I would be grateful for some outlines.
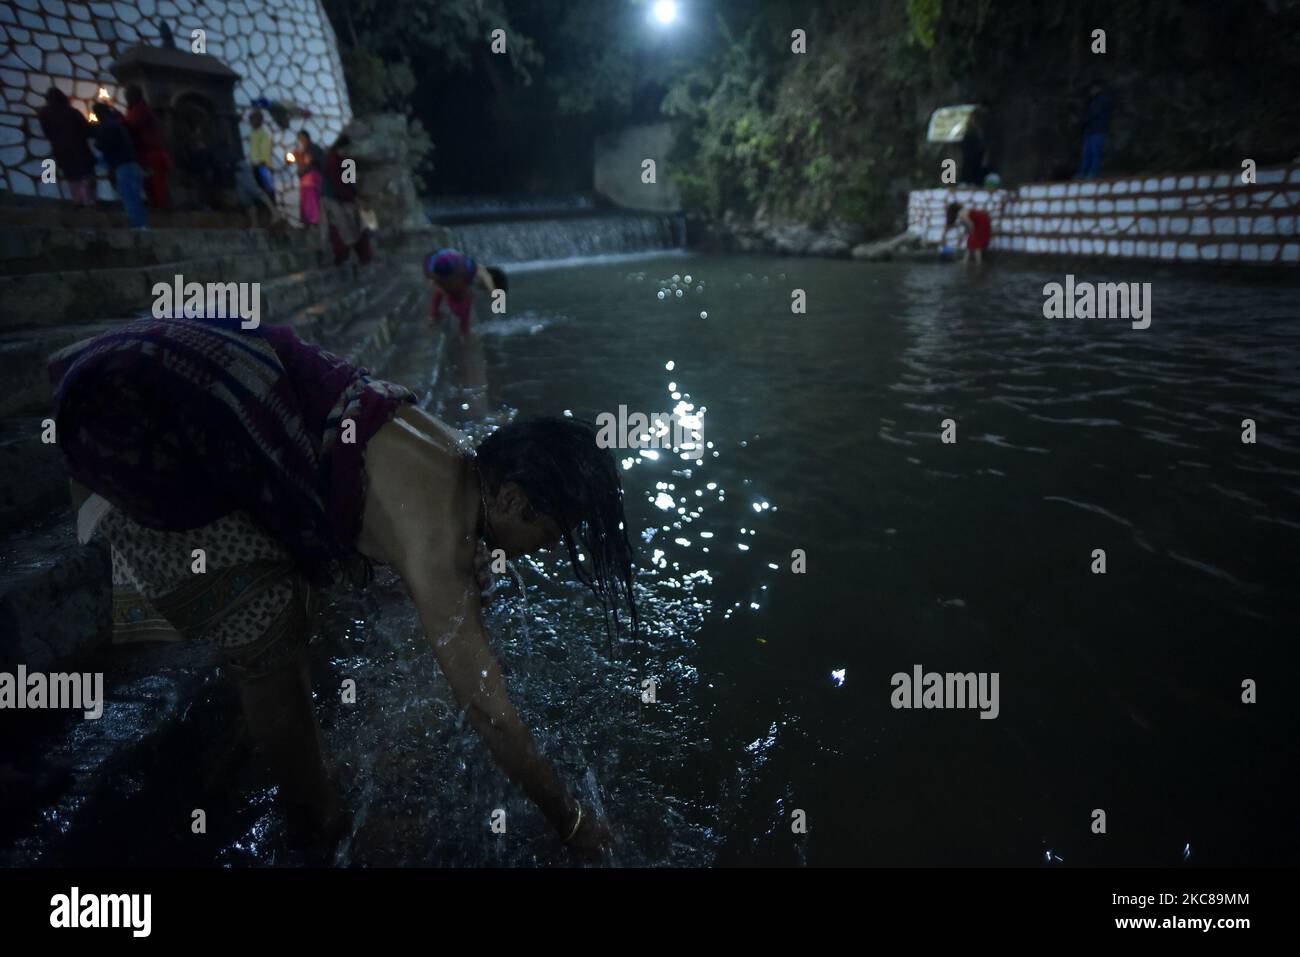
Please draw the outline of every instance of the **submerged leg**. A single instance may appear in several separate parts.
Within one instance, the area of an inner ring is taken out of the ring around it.
[[[319,725],[312,706],[312,690],[305,649],[300,647],[292,656],[270,668],[243,672],[238,675],[238,687],[244,715],[255,744],[269,761],[273,777],[280,787],[291,829],[304,838],[328,833],[337,821],[340,811],[338,795],[325,767]]]
[[[309,583],[295,573],[281,577],[265,594],[273,599],[254,612],[251,608],[224,621],[218,632],[219,643],[226,647],[230,671],[236,676],[243,713],[255,744],[270,764],[272,776],[279,788],[291,836],[299,842],[330,838],[341,821],[339,794],[326,768],[321,733],[313,705],[306,642],[315,594]],[[230,647],[231,638],[238,633],[262,635],[252,644]]]

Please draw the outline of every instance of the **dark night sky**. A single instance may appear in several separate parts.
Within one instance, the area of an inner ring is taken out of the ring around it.
[[[657,120],[665,88],[657,84],[644,84],[627,110],[599,112],[591,117],[575,118],[562,115],[545,80],[547,68],[559,69],[572,54],[554,26],[555,18],[548,13],[551,3],[524,6],[525,14],[514,16],[517,28],[533,39],[547,60],[534,70],[532,85],[525,85],[507,65],[497,62],[485,45],[475,51],[472,71],[446,75],[434,70],[425,72],[415,95],[414,113],[430,132],[436,147],[434,172],[428,185],[432,194],[515,193],[564,193],[589,190],[592,182],[591,153],[593,140],[600,133],[630,124]],[[654,56],[653,37],[647,34],[646,56]],[[608,30],[608,25],[593,25],[593,29]]]

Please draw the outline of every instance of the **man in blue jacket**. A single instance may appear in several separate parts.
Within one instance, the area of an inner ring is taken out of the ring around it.
[[[142,195],[143,171],[136,158],[135,150],[130,134],[119,114],[106,103],[97,102],[93,109],[98,122],[94,131],[95,143],[111,173],[131,226],[135,228],[148,228],[148,215]]]
[[[1100,176],[1102,151],[1109,128],[1112,109],[1112,94],[1100,84],[1094,83],[1090,89],[1091,98],[1086,111],[1084,120],[1082,160],[1076,178],[1085,179]]]

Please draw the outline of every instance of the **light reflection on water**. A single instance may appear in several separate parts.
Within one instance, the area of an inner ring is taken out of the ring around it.
[[[1223,746],[1224,761],[1265,791],[1291,771],[1260,769],[1255,728],[1224,707],[1224,635],[1248,631],[1252,658],[1234,667],[1276,666],[1293,654],[1282,638],[1292,609],[1280,556],[1295,554],[1300,488],[1300,326],[1288,284],[1214,282],[1172,271],[1155,274],[1153,329],[1136,333],[1124,323],[1049,323],[1040,314],[1049,268],[990,269],[688,258],[650,262],[633,273],[605,265],[522,277],[515,300],[558,320],[543,337],[484,337],[493,402],[534,415],[568,409],[589,419],[620,406],[647,414],[687,401],[706,409],[701,462],[621,454],[631,528],[644,545],[639,594],[653,623],[650,669],[666,676],[659,704],[642,710],[641,724],[605,722],[600,745],[586,751],[598,779],[602,749],[661,786],[653,799],[618,778],[607,802],[645,861],[682,863],[648,849],[666,844],[660,812],[672,807],[697,825],[698,840],[668,839],[692,861],[718,863],[1032,863],[1046,842],[1077,863],[1158,863],[1177,856],[1192,831],[1216,838],[1220,861],[1258,860],[1259,851],[1239,850],[1268,815],[1249,798],[1228,799],[1200,773],[1189,741],[1199,734]],[[888,705],[889,675],[920,661],[938,668],[1000,670],[1013,702],[996,723],[893,711]],[[1096,779],[1125,778],[1115,798],[1138,823],[1130,838],[1081,846],[1067,800]],[[570,680],[563,670],[536,676],[521,662],[518,694],[541,701]],[[671,721],[706,754],[667,753],[644,714]],[[558,606],[551,633],[591,635],[576,605]],[[1239,419],[1250,413],[1271,423],[1256,447],[1239,443]],[[1105,544],[1113,562],[1110,578],[1087,573],[1091,548]],[[1280,747],[1296,716],[1277,712],[1262,734]],[[789,815],[803,808],[813,824],[801,840],[790,836]],[[790,312],[792,287],[808,291],[805,317]],[[958,422],[954,447],[940,442],[940,420]],[[792,573],[797,548],[807,555],[807,574]]]

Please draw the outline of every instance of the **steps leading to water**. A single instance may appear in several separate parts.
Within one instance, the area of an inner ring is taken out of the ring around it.
[[[165,263],[94,268],[69,271],[24,273],[0,276],[0,301],[6,302],[6,326],[11,329],[56,326],[124,315],[153,306],[155,284],[173,288],[178,275],[187,283],[253,283],[268,275],[276,276],[310,270],[315,258],[310,249],[286,249],[255,256],[209,256]],[[263,283],[262,296],[264,304],[271,285],[280,280]]]
[[[0,229],[0,274],[46,272],[68,269],[81,262],[89,268],[105,268],[117,266],[141,266],[179,261],[193,257],[196,249],[209,256],[258,256],[291,249],[310,250],[309,238],[302,232],[225,228],[167,229],[134,230],[125,228],[96,228],[83,226],[7,225]]]

